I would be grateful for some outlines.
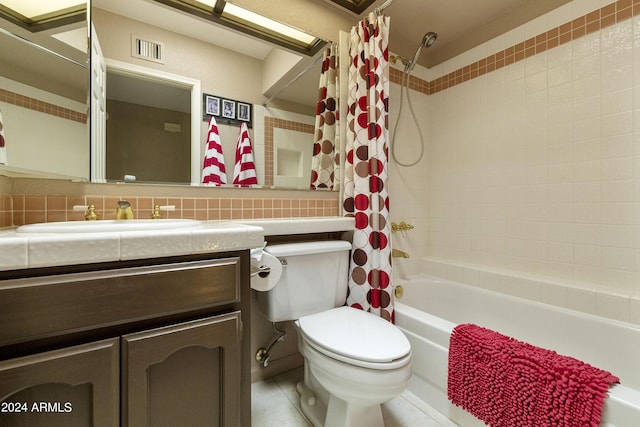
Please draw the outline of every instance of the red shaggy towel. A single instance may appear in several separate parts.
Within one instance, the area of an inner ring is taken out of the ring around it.
[[[614,375],[573,358],[560,355],[553,351],[537,347],[472,324],[462,324],[454,328],[450,340],[448,374],[448,397],[454,404],[463,408],[492,427],[597,427],[600,423],[602,408],[609,386],[620,381]]]

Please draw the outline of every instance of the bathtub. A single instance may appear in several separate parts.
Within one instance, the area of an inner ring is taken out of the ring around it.
[[[560,354],[571,356],[611,372],[620,378],[620,383],[611,387],[604,407],[602,427],[640,427],[640,365],[640,327],[630,324],[519,298],[459,283],[424,275],[419,275],[397,282],[404,287],[404,296],[396,301],[396,324],[405,333],[412,345],[414,373],[407,389],[412,394],[463,427],[480,427],[486,425],[460,408],[453,405],[447,399],[447,355],[450,332],[458,323],[474,323],[537,346],[554,350]]]

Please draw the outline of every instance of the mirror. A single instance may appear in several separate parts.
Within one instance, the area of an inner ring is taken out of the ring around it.
[[[199,184],[209,120],[203,113],[203,94],[252,105],[249,129],[259,186],[265,188],[286,188],[309,189],[310,156],[313,144],[316,101],[322,51],[310,57],[220,26],[151,0],[92,0],[92,20],[106,63],[106,119],[105,177],[106,181],[122,181],[135,175],[136,182]],[[216,117],[224,156],[228,182],[232,183],[236,144],[239,134],[239,124],[226,121],[224,117]],[[136,50],[141,44],[152,48],[160,57],[142,59]],[[144,130],[141,124],[153,121],[152,129]],[[171,168],[170,174],[159,173]],[[286,87],[294,78],[296,83]]]
[[[89,146],[87,142],[89,133],[88,104],[87,2],[83,0],[66,0],[61,3],[22,0],[13,2],[5,1],[0,9],[0,106],[6,149],[6,163],[0,166],[0,175],[89,180]],[[51,8],[46,10],[38,7]]]

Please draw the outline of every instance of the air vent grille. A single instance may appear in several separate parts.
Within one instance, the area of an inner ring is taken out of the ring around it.
[[[161,42],[146,40],[136,36],[132,35],[132,56],[138,58],[150,61],[164,64],[164,44]]]

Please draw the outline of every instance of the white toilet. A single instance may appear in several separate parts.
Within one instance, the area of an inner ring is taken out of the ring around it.
[[[411,376],[411,346],[400,330],[382,318],[364,311],[344,306],[347,291],[349,252],[352,244],[344,241],[319,241],[268,246],[264,250],[279,259],[283,266],[281,278],[271,290],[257,293],[258,307],[271,322],[294,320],[298,331],[298,347],[305,360],[304,381],[298,385],[303,412],[316,427],[366,426],[371,427],[384,426],[380,404],[395,398],[404,391]]]

